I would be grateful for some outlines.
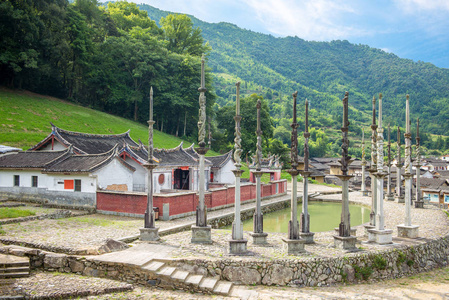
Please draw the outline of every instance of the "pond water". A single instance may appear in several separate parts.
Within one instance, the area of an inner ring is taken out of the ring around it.
[[[338,226],[341,220],[341,203],[321,202],[309,202],[309,209],[311,232],[320,232],[333,230],[334,228]],[[264,226],[264,232],[271,232],[288,233],[288,223],[290,219],[290,207],[282,210],[276,211],[268,214],[264,214],[263,220]],[[355,205],[350,205],[349,207],[351,220],[351,227],[363,224],[369,222],[369,218],[370,210],[366,207]],[[253,231],[253,218],[243,221],[243,231]],[[298,222],[302,209],[301,203],[298,203]],[[232,225],[224,227],[222,229],[231,229]]]

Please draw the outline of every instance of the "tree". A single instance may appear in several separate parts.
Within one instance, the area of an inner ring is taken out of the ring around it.
[[[268,146],[269,139],[273,137],[273,127],[271,117],[270,118],[267,102],[262,99],[264,97],[254,94],[241,99],[240,113],[242,117],[241,125],[242,143],[242,148],[244,153],[250,151],[255,152],[257,137],[255,133],[257,128],[257,113],[256,106],[258,98],[262,101],[261,112],[261,130],[263,131],[262,140],[265,146]],[[224,133],[230,146],[234,144],[235,123],[233,119],[235,115],[235,105],[231,105],[221,108],[217,113],[218,128],[224,131]]]
[[[198,28],[193,28],[193,24],[190,18],[183,14],[168,14],[166,18],[161,18],[160,22],[165,38],[168,42],[167,50],[180,54],[189,54],[195,56],[200,56],[204,53],[208,52],[210,48],[207,44],[203,46],[203,38],[201,35],[201,30]]]
[[[158,28],[155,22],[149,18],[147,12],[140,10],[135,3],[131,3],[126,1],[119,1],[115,2],[108,2],[108,11],[112,19],[115,23],[118,28],[126,32],[130,31],[134,27],[139,27],[143,29],[149,29],[152,34],[156,35],[161,34],[162,31]]]

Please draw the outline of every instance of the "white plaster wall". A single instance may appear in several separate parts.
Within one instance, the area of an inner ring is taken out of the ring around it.
[[[97,183],[97,179],[87,174],[73,174],[69,175],[57,174],[49,174],[52,180],[49,183],[48,189],[55,191],[64,191],[68,192],[73,191],[74,193],[74,189],[64,189],[64,180],[70,180],[81,179],[81,192],[92,193],[96,192]]]
[[[46,146],[38,150],[39,151],[45,150],[46,151],[54,151],[65,150],[67,149],[64,145],[60,143],[56,140],[54,142],[53,150],[50,142],[47,146]]]
[[[114,158],[110,163],[98,170],[92,173],[98,177],[98,184],[99,188],[105,188],[109,185],[116,184],[126,184],[128,188],[128,191],[132,191],[133,185],[133,171],[124,166],[121,162],[118,161],[119,158]]]
[[[128,157],[127,156],[125,161],[136,169],[136,170],[133,174],[133,185],[142,185],[144,186],[144,190],[146,189],[147,181],[147,174],[148,172],[146,168],[145,168],[134,160]]]
[[[14,187],[14,175],[20,175],[20,187],[32,187],[32,176],[38,176],[38,187],[43,188],[47,187],[48,177],[46,174],[42,174],[39,170],[0,170],[0,187]]]
[[[233,165],[232,160],[229,160],[224,166],[216,171],[214,175],[214,180],[215,182],[231,184],[235,184],[235,176],[233,172],[231,171],[235,169],[234,163]]]
[[[171,169],[157,169],[153,171],[153,193],[159,193],[163,189],[172,189],[172,173]],[[159,184],[159,176],[164,173],[164,182],[161,184]]]

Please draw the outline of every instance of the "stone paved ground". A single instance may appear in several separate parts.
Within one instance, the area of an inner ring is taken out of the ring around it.
[[[102,245],[107,238],[117,239],[127,236],[136,235],[143,222],[143,219],[94,214],[86,216],[54,220],[49,219],[26,222],[18,224],[10,224],[1,226],[6,233],[3,237],[28,242],[38,242],[42,244],[75,248],[96,247]],[[202,257],[217,258],[226,256],[228,247],[228,241],[231,237],[231,232],[227,230],[212,229],[212,235],[214,243],[210,245],[196,245],[190,243],[191,233],[188,231],[162,237],[162,244],[181,247],[173,253],[174,257]],[[412,223],[420,225],[419,231],[422,238],[436,238],[449,234],[449,219],[442,211],[432,206],[426,206],[426,209],[418,209],[412,208]],[[315,235],[316,245],[306,245],[306,257],[330,257],[346,254],[342,251],[332,248],[334,232],[322,232]],[[253,246],[247,232],[244,233],[249,241],[248,249],[253,252],[256,258],[285,257],[284,244],[281,239],[286,234],[270,233],[268,237],[269,245],[265,247]],[[396,225],[404,223],[405,205],[384,200],[386,228],[393,229],[393,237],[397,236]],[[168,222],[157,221],[156,226],[162,229],[183,224],[194,223],[194,215],[186,218],[172,220]],[[350,202],[370,206],[371,197],[365,197],[359,192],[350,192]],[[318,200],[333,201],[341,201],[341,194],[317,195]],[[314,193],[320,190],[337,191],[341,189],[317,185],[310,185],[310,192]],[[363,226],[357,226],[357,236],[360,242],[365,241]],[[358,246],[364,250],[373,250],[385,247],[381,246],[360,244]],[[209,216],[232,212],[233,207],[222,210],[208,212]],[[246,203],[243,207],[250,207],[255,203]],[[272,202],[280,199],[265,200],[264,203]],[[334,220],[336,228],[340,220]],[[395,238],[396,243],[404,242]],[[298,189],[302,190],[302,185],[298,184]],[[424,242],[421,238],[417,243]],[[281,198],[289,198],[288,195]]]
[[[262,286],[252,287],[245,287],[252,291],[250,299],[445,299],[449,299],[449,267],[416,275],[411,277],[364,284],[331,287],[311,288],[273,287]],[[18,279],[13,282],[10,287],[34,297],[43,296],[56,296],[55,292],[61,294],[69,292],[76,292],[80,299],[98,300],[115,299],[164,299],[238,299],[234,297],[213,296],[179,291],[173,291],[152,287],[133,286],[116,281],[91,277],[85,277],[76,275],[42,272],[37,272],[28,278]],[[126,289],[133,287],[133,291],[109,293],[102,295],[98,294],[121,288]],[[5,286],[0,287],[0,296],[5,294]],[[90,292],[89,296],[81,294]]]

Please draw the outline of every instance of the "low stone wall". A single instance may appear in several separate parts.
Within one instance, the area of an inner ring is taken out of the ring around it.
[[[70,206],[80,208],[86,207],[89,208],[94,208],[96,205],[96,193],[73,192],[61,191],[50,191],[45,188],[16,187],[15,187],[0,187],[0,198],[24,201],[42,204],[65,206]]]
[[[209,276],[220,276],[221,279],[231,281],[237,284],[251,285],[255,284],[270,285],[288,285],[301,287],[306,286],[327,286],[344,283],[356,283],[361,281],[391,279],[409,276],[416,273],[428,271],[438,267],[448,266],[449,260],[449,236],[416,246],[406,246],[396,249],[351,255],[335,258],[287,259],[255,260],[236,260],[230,259],[208,260],[197,259],[193,260],[179,260],[173,264],[187,264],[207,270]]]
[[[227,280],[238,284],[255,285],[253,284],[272,285],[311,286],[327,286],[345,283],[354,283],[373,280],[379,280],[397,278],[431,270],[435,268],[447,266],[449,261],[449,235],[435,240],[429,241],[424,244],[368,253],[352,254],[342,257],[330,258],[248,260],[227,258],[227,259],[206,260],[200,259],[191,260],[179,259],[165,262],[174,266],[201,274],[212,276],[218,276],[223,280]],[[79,256],[53,253],[39,250],[13,246],[5,246],[0,248],[0,253],[29,257],[32,269],[43,269],[47,271],[55,271],[80,274],[87,276],[105,277],[135,283],[147,284],[149,280],[160,280],[154,274],[136,266],[119,263],[102,262]],[[171,283],[167,283],[169,287]]]
[[[416,246],[405,246],[401,248],[334,258],[284,259],[258,260],[227,259],[205,260],[199,259],[191,260],[177,259],[165,263],[203,275],[218,276],[223,280],[231,281],[237,284],[254,285],[254,284],[271,285],[312,286],[327,286],[345,283],[356,283],[365,281],[397,278],[431,270],[435,268],[447,266],[449,261],[449,236],[448,236]],[[29,257],[32,269],[43,269],[47,271],[55,271],[80,274],[87,276],[105,277],[133,283],[147,284],[149,280],[160,280],[154,274],[136,266],[118,263],[102,262],[87,258],[73,255],[59,254],[33,249],[14,246],[5,246],[0,249],[0,253]],[[171,283],[167,283],[169,287]]]

